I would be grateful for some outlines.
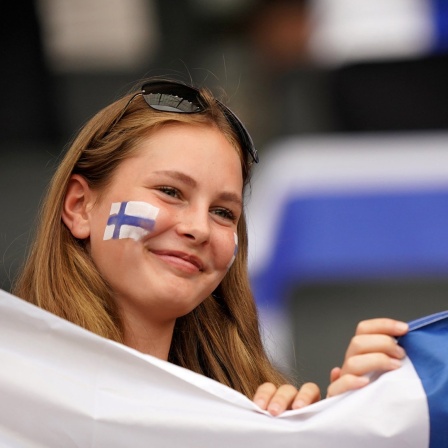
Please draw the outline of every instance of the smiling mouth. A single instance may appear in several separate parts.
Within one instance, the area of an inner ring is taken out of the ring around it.
[[[203,265],[200,259],[194,256],[184,253],[180,252],[166,251],[151,251],[152,253],[166,262],[179,268],[183,270],[198,272],[202,272],[204,269]]]

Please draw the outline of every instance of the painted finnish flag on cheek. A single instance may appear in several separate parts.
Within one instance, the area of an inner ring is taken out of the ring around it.
[[[234,251],[232,257],[227,266],[227,269],[229,269],[232,265],[236,258],[236,256],[238,252],[238,237],[236,233],[234,233],[234,240],[235,246]]]
[[[148,203],[139,201],[129,201],[125,202],[112,203],[110,214],[106,227],[103,240],[129,238],[138,241],[152,231],[159,211],[158,208]]]

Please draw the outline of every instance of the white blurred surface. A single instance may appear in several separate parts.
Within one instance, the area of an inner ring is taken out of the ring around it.
[[[38,8],[43,31],[43,40],[45,51],[53,71],[58,73],[106,70],[133,70],[140,67],[145,67],[159,45],[159,34],[157,18],[152,0],[37,0]]]
[[[311,0],[310,5],[310,13],[312,24],[312,29],[309,47],[311,54],[317,62],[327,65],[361,61],[392,59],[420,56],[429,50],[433,42],[433,26],[431,20],[430,0]]]

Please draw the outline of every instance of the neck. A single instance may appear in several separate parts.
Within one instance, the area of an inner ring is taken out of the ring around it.
[[[171,344],[174,328],[175,320],[160,324],[161,323],[155,324],[143,319],[137,319],[133,318],[128,315],[124,322],[124,344],[143,353],[151,355],[163,360],[168,360],[168,356]]]

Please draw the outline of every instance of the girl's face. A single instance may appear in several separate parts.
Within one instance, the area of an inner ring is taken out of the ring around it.
[[[173,124],[156,131],[144,141],[136,156],[123,161],[117,169],[107,190],[97,197],[97,201],[89,213],[91,255],[100,273],[112,288],[118,305],[124,315],[144,317],[155,322],[170,321],[191,311],[205,299],[218,285],[225,275],[235,251],[237,224],[242,211],[242,195],[243,185],[241,164],[237,152],[222,133],[213,127],[182,124]],[[149,204],[148,208],[157,212],[152,230],[142,238],[104,239],[112,203],[121,203],[126,201],[137,201]]]

